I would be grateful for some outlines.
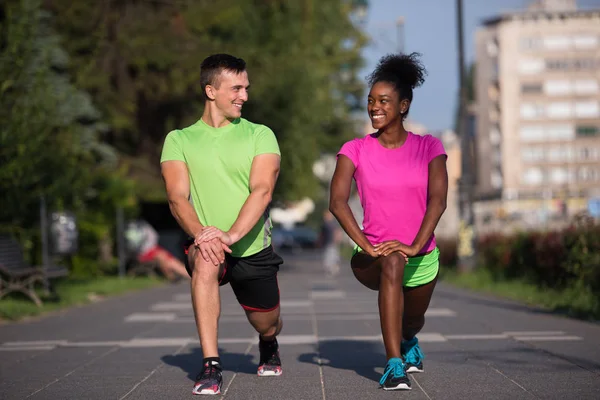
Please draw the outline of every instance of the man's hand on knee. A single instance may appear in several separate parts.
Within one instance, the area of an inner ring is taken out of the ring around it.
[[[216,266],[222,264],[225,260],[225,251],[232,253],[228,246],[224,245],[219,239],[214,239],[209,241],[203,242],[196,246],[199,250],[201,255],[206,262],[210,262]]]

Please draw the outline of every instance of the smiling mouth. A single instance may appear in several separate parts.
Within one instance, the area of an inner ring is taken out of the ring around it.
[[[379,114],[375,115],[371,115],[371,117],[374,121],[381,120],[386,116]]]

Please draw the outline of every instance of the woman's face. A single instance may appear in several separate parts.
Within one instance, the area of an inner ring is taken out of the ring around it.
[[[372,127],[377,130],[384,128],[393,123],[402,121],[401,115],[406,112],[410,103],[407,99],[400,101],[399,94],[391,83],[381,81],[374,84],[371,89],[368,96],[368,113],[372,123]]]

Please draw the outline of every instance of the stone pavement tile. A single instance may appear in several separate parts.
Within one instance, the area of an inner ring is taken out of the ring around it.
[[[436,318],[426,316],[424,329],[430,332],[438,332],[444,334],[500,334],[502,331],[494,329],[486,325],[483,321],[470,317],[468,318],[461,313],[460,309],[448,305],[447,307],[458,314],[454,317]]]
[[[189,338],[196,339],[198,336],[194,321],[190,321],[185,323],[160,323],[154,324],[154,327],[141,334],[136,336],[136,338],[144,338],[148,339],[153,338]],[[153,324],[145,324],[149,327]],[[140,323],[141,326],[144,323]]]
[[[332,321],[320,320],[318,322],[318,328],[319,336],[323,337],[340,336],[372,336],[381,334],[381,330],[379,325],[379,321],[364,321],[360,320],[356,321],[330,320]]]
[[[255,365],[252,372],[240,372],[228,388],[225,398],[230,399],[307,399],[322,399],[321,377],[318,364],[312,361],[315,353],[315,345],[281,345],[280,350],[283,372],[281,377],[269,377],[259,378],[256,374],[259,357],[257,346],[253,346],[251,351]]]
[[[88,363],[99,358],[106,357],[112,348],[99,347],[97,348],[59,348],[41,353],[40,352],[37,356],[9,366],[3,365],[0,376],[0,398],[5,399],[22,399],[36,391],[74,371]],[[7,352],[2,352],[1,357]],[[52,385],[59,385],[58,382]]]
[[[371,399],[396,399],[400,398],[405,399],[427,399],[427,397],[413,381],[412,385],[412,389],[407,391],[385,391],[379,387],[379,379],[370,381],[359,380],[354,376],[350,375],[346,372],[344,375],[340,375],[326,381],[325,388],[325,399],[330,400]],[[330,383],[334,378],[336,381],[336,386]]]
[[[283,324],[283,328],[281,334],[282,336],[295,335],[313,335],[314,331],[313,323],[311,319],[301,320],[296,320],[291,318],[287,319],[285,315],[282,315]]]
[[[87,399],[91,400],[110,399],[119,399],[128,392],[135,382],[135,378],[131,377],[111,377],[109,381],[89,376],[81,376],[76,379],[66,379],[59,385],[52,385],[32,396],[31,399],[41,400],[70,399]]]
[[[548,398],[557,396],[557,390],[564,389],[565,396],[568,392],[568,397],[595,392],[600,395],[600,377],[596,374],[578,366],[562,358],[555,356],[544,350],[538,349],[528,343],[522,343],[512,340],[503,340],[489,343],[484,343],[473,341],[467,341],[453,344],[460,347],[460,351],[496,369],[528,391],[541,398]],[[548,385],[548,376],[552,377],[552,386]]]
[[[4,376],[7,377],[9,373],[13,370],[14,366],[19,363],[25,363],[34,361],[37,356],[47,353],[49,350],[41,348],[38,350],[31,349],[33,350],[26,349],[6,351],[7,350],[0,351],[0,378],[3,378],[0,381],[0,388],[4,382]]]
[[[584,340],[578,341],[536,341],[528,342],[528,345],[533,346],[541,351],[545,351],[555,356],[560,357],[578,366],[594,373],[598,375],[598,381],[600,381],[600,343],[598,343],[600,337],[590,338],[584,336]],[[571,334],[567,332],[566,334]]]
[[[148,384],[148,380],[138,387],[126,397],[126,400],[145,400],[154,399],[187,400],[197,397],[192,394],[192,390],[193,384],[188,382],[183,383],[176,380],[174,380],[167,382],[162,382],[153,381]]]
[[[426,394],[432,398],[449,399],[479,398],[484,399],[531,399],[535,397],[488,364],[469,353],[456,348],[449,341],[440,343],[429,343],[423,349],[425,356],[424,366],[425,372],[421,374],[416,374],[415,379],[421,386]]]
[[[203,356],[199,346],[187,346],[184,350],[162,355],[159,360],[160,366],[155,373],[137,387],[126,399],[189,399],[192,395],[191,391],[196,378],[202,367],[202,360]],[[219,347],[220,356],[225,368],[223,372],[224,384],[224,390],[236,373],[256,374],[257,365],[253,360],[253,356],[249,354],[250,346],[246,344],[226,344]]]

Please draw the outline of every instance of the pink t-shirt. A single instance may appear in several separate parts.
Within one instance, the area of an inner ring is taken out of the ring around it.
[[[359,195],[364,212],[363,231],[368,240],[374,245],[389,240],[396,240],[411,246],[419,230],[426,212],[428,188],[428,165],[435,157],[446,154],[442,142],[431,135],[420,136],[408,131],[407,139],[401,147],[394,149],[388,149],[382,146],[374,134],[352,140],[344,144],[338,154],[347,156],[353,163],[356,168],[354,175]],[[419,253],[427,253],[436,247],[434,234]]]

